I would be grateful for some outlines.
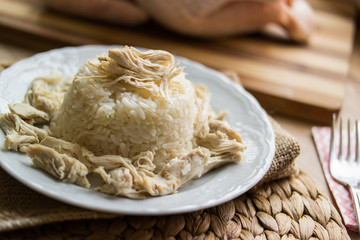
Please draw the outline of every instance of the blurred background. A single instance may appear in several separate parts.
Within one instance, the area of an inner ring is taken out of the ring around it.
[[[328,125],[332,114],[340,111],[346,91],[346,82],[349,77],[359,80],[359,74],[356,68],[351,68],[352,62],[359,62],[359,47],[357,7],[359,1],[291,0],[237,1],[223,0],[190,1],[184,0],[172,4],[159,0],[148,1],[108,0],[72,1],[50,0],[0,0],[0,36],[1,44],[12,44],[3,48],[0,58],[7,61],[13,61],[34,53],[60,47],[88,44],[117,44],[168,50],[175,54],[189,58],[221,71],[230,70],[239,77],[243,86],[255,96],[269,113],[279,113]],[[24,49],[21,53],[12,50],[14,46]]]

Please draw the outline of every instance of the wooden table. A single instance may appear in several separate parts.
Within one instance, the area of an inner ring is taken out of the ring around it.
[[[297,138],[301,146],[301,153],[297,159],[296,162],[300,167],[312,177],[319,186],[321,188],[325,190],[330,198],[331,198],[330,192],[328,187],[318,159],[317,154],[311,133],[311,128],[315,123],[305,121],[298,119],[286,117],[279,115],[275,115],[274,118],[287,130]],[[341,115],[346,118],[348,117],[351,119],[360,118],[360,109],[359,105],[360,101],[360,32],[359,15],[358,20],[356,35],[354,40],[355,42],[353,53],[351,60],[350,78],[346,85],[346,94],[341,111]],[[356,233],[349,231],[350,239],[360,239],[360,235]]]
[[[313,122],[306,121],[299,119],[287,117],[280,115],[273,115],[274,118],[287,130],[299,140],[302,148],[300,155],[296,161],[298,165],[314,179],[320,188],[322,188],[328,195],[331,198],[318,158],[311,134],[311,127],[315,125]],[[360,28],[358,23],[355,47],[353,51],[353,56],[351,61],[350,78],[347,84],[346,95],[341,112],[341,115],[345,117],[349,117],[353,119],[360,116],[360,109],[359,105],[360,101]],[[36,51],[26,48],[21,45],[0,41],[0,61],[9,61],[16,60],[33,55]],[[358,234],[348,231],[352,239],[360,240],[360,236]]]

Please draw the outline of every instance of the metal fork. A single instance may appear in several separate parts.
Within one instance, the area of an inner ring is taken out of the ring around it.
[[[360,234],[360,191],[359,187],[360,181],[360,149],[359,122],[357,119],[355,122],[355,156],[351,153],[351,149],[353,145],[351,137],[352,130],[350,120],[348,120],[347,129],[347,152],[343,151],[344,142],[343,137],[343,125],[341,117],[339,122],[339,145],[337,153],[336,150],[335,143],[336,133],[335,135],[336,127],[336,115],[333,115],[332,127],[330,145],[330,172],[333,178],[342,184],[348,186],[352,195],[356,212],[359,229]]]

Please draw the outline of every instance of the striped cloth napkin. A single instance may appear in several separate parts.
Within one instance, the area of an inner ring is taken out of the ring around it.
[[[329,152],[331,131],[331,127],[312,127],[312,133],[323,170],[326,180],[342,216],[344,223],[350,230],[354,231],[358,231],[358,225],[356,217],[356,214],[351,194],[348,188],[337,182],[331,175],[329,169]]]

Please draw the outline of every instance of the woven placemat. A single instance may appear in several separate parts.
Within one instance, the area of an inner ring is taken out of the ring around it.
[[[75,221],[67,221],[14,231],[0,234],[0,239],[101,239],[105,240],[118,239],[242,239],[318,239],[322,240],[329,239],[350,239],[337,211],[327,198],[316,186],[312,179],[304,173],[300,172],[294,174],[290,177],[269,182],[255,188],[243,195],[222,205],[212,208],[187,214],[153,217],[122,216],[111,219],[106,219]]]

